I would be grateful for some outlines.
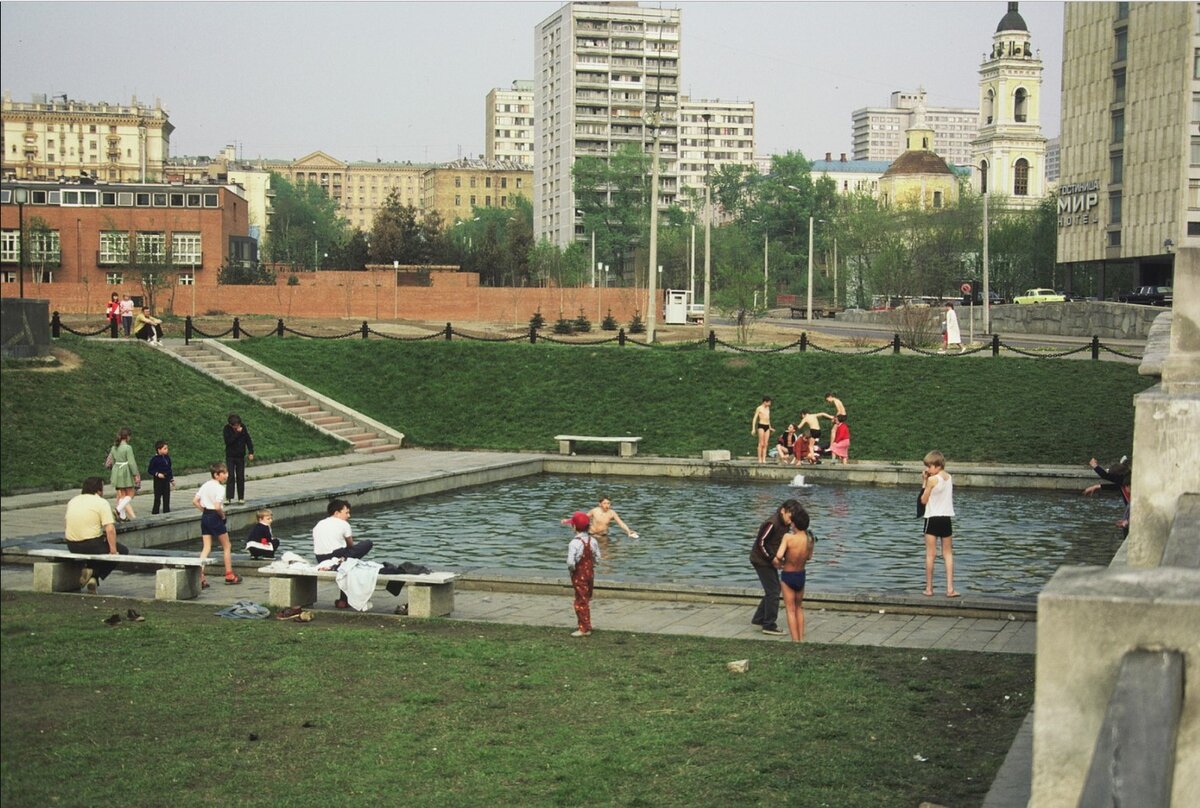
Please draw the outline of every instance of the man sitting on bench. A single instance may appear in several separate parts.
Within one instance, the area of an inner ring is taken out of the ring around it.
[[[361,559],[369,553],[373,546],[371,541],[365,540],[355,544],[349,522],[351,508],[348,501],[334,498],[327,505],[327,517],[317,523],[312,532],[314,545],[314,553],[318,564],[331,558],[348,558]],[[350,607],[346,592],[339,590],[339,598],[334,604],[336,608],[345,609]]]
[[[83,481],[81,492],[68,502],[65,518],[65,536],[68,547],[72,552],[82,554],[129,554],[129,548],[117,542],[114,515],[111,507],[103,496],[103,478],[92,476]],[[80,577],[80,586],[85,587],[90,594],[96,594],[99,581],[104,580],[115,568],[115,562],[92,562],[93,567],[84,567]]]

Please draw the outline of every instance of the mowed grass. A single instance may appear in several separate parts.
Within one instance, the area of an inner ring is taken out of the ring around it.
[[[830,411],[824,393],[835,391],[848,408],[852,436],[851,459],[913,460],[938,447],[953,462],[1084,464],[1092,455],[1116,457],[1131,450],[1134,395],[1152,384],[1133,365],[1082,360],[973,357],[853,356],[816,353],[748,354],[691,349],[662,349],[430,341],[415,343],[349,340],[335,342],[263,339],[242,342],[237,349],[404,432],[413,446],[554,451],[554,434],[642,435],[641,454],[696,457],[703,449],[728,448],[736,458],[754,455],[750,418],[763,395],[773,396],[772,422],[780,431],[802,411]],[[611,447],[583,445],[581,451],[613,452]]]
[[[345,447],[294,418],[266,408],[248,396],[223,385],[142,344],[112,343],[62,338],[55,345],[77,355],[82,362],[72,369],[35,370],[18,363],[5,363],[0,370],[0,493],[7,494],[22,490],[77,488],[86,476],[99,475],[109,479],[103,461],[118,429],[127,425],[133,431],[132,445],[143,476],[158,439],[168,440],[175,473],[199,470],[224,459],[223,427],[230,412],[238,412],[252,432],[258,463],[345,452]]]
[[[321,613],[313,623],[225,620],[194,604],[138,603],[109,598],[5,592],[0,614],[3,682],[0,778],[6,806],[87,805],[157,806],[180,804],[303,806],[402,804],[409,805],[852,806],[979,805],[1032,701],[1033,657],[1027,656],[723,640],[600,632],[581,642],[552,629]],[[108,628],[100,620],[133,604],[148,621]],[[751,660],[748,674],[730,674],[724,665],[740,657]]]

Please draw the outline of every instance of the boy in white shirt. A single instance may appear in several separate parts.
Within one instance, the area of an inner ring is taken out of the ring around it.
[[[225,482],[228,477],[228,471],[225,463],[215,463],[210,467],[211,479],[203,484],[194,496],[193,505],[202,511],[201,524],[203,546],[200,555],[201,560],[207,559],[210,554],[213,536],[219,537],[223,552],[226,584],[240,584],[243,580],[234,573],[232,566],[231,547],[223,506],[225,501]],[[201,573],[201,588],[208,588],[209,584],[202,568]]]
[[[327,517],[316,524],[312,530],[314,551],[318,564],[331,558],[351,558],[360,559],[366,556],[374,545],[369,539],[355,543],[352,537],[352,531],[349,522],[351,507],[348,501],[334,498],[327,505]],[[343,609],[350,607],[346,594],[339,589],[339,598],[334,604],[336,608]]]
[[[935,450],[924,456],[923,487],[920,502],[924,507],[925,573],[924,596],[932,596],[934,564],[939,544],[946,572],[946,597],[955,598],[960,596],[954,587],[954,568],[952,520],[954,516],[952,476],[945,471],[946,460],[942,452]]]

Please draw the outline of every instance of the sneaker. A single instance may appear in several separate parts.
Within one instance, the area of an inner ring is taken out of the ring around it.
[[[245,500],[240,498],[234,501],[238,504],[244,504],[245,502]]]
[[[122,618],[119,613],[115,613],[102,621],[103,622],[111,627],[115,627],[120,623]]]
[[[95,576],[91,576],[86,584],[86,591],[90,594],[96,594],[98,587],[98,580]]]
[[[577,631],[572,632],[570,636],[575,637],[583,637],[590,636],[591,631],[575,630]]]
[[[224,581],[227,585],[234,585],[242,583],[242,578],[234,573],[230,573],[225,576]]]
[[[145,617],[132,608],[127,610],[126,619],[132,622],[145,622]]]
[[[347,609],[351,607],[347,600],[339,599],[334,602],[335,608],[340,609]]]
[[[287,607],[281,610],[274,616],[278,620],[289,620],[298,618],[301,614],[303,610],[299,607]]]
[[[93,570],[90,568],[84,567],[81,571],[79,582],[80,589],[86,587],[94,574]]]
[[[404,616],[408,615],[409,612],[408,605],[404,604],[401,604],[395,607],[394,614]]]
[[[783,635],[785,632],[780,629],[776,626],[769,627],[765,626],[762,629],[762,633],[768,635]]]

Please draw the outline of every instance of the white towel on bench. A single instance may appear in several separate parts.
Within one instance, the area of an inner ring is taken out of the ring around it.
[[[351,558],[344,560],[338,569],[336,577],[339,588],[344,592],[351,607],[359,611],[368,611],[371,607],[371,599],[374,593],[382,563]]]

